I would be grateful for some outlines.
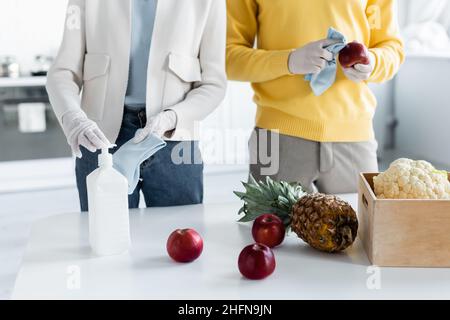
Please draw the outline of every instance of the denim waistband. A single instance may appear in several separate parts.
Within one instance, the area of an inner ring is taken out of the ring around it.
[[[124,106],[124,110],[123,114],[122,125],[123,126],[131,125],[140,128],[144,127],[147,121],[147,118],[146,111],[145,107],[141,108],[136,108],[132,107]]]
[[[124,107],[124,111],[125,113],[138,114],[144,112],[145,114],[146,110],[146,107],[144,106],[138,108],[134,107],[132,107],[125,105]]]

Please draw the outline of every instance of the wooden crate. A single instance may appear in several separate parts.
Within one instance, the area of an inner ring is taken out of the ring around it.
[[[450,267],[450,200],[389,200],[377,199],[374,192],[373,177],[378,174],[364,173],[360,176],[359,186],[358,215],[360,224],[358,234],[363,243],[368,256],[371,263],[378,266],[395,267]]]

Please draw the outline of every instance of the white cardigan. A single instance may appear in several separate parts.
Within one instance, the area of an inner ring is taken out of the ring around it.
[[[177,115],[177,127],[170,141],[197,140],[197,124],[215,109],[223,100],[226,89],[225,55],[226,39],[226,7],[225,0],[159,0],[158,2],[147,74],[147,118],[165,110],[174,110]],[[121,125],[129,71],[131,36],[131,0],[70,0],[68,10],[63,41],[55,62],[48,74],[47,89],[51,103],[59,121],[67,111],[83,109],[88,117],[96,122],[111,142],[116,141]]]

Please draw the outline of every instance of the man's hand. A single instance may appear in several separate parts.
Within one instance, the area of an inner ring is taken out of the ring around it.
[[[134,143],[139,143],[143,141],[149,134],[153,134],[161,138],[165,136],[168,131],[172,131],[176,128],[177,120],[177,114],[172,110],[168,110],[162,112],[151,118],[149,120],[147,124],[144,128],[137,131],[133,140]]]
[[[288,63],[289,69],[292,74],[306,75],[307,74],[316,74],[326,67],[328,61],[332,61],[334,57],[332,53],[324,48],[339,42],[338,40],[328,39],[324,39],[322,40],[310,43],[303,47],[295,50],[290,54]]]
[[[350,80],[357,83],[368,80],[372,74],[374,70],[375,64],[376,59],[373,53],[369,52],[369,57],[370,63],[367,65],[361,64],[357,64],[350,68],[343,68],[343,71],[346,77]]]
[[[82,154],[80,150],[80,145],[84,147],[91,152],[96,152],[96,150],[104,148],[111,148],[111,144],[95,122],[87,118],[86,114],[82,111],[71,111],[63,115],[62,120],[62,127],[73,153],[76,157],[81,158]]]

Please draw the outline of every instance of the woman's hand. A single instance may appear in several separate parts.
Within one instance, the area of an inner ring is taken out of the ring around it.
[[[139,143],[143,141],[149,134],[153,134],[161,138],[165,136],[168,131],[172,131],[176,128],[177,120],[177,114],[172,110],[164,111],[149,119],[147,124],[144,128],[137,131],[133,140],[134,143]]]
[[[327,65],[327,61],[332,61],[334,57],[333,53],[332,53],[325,48],[331,45],[339,42],[338,40],[328,39],[324,39],[319,41],[313,42],[295,50],[290,54],[288,63],[289,69],[292,74],[306,75],[307,74],[316,74],[320,72]]]
[[[350,80],[357,83],[368,80],[374,71],[376,58],[375,57],[373,53],[369,52],[369,57],[370,63],[367,65],[361,64],[357,64],[350,68],[343,68],[343,71],[346,77]]]
[[[62,116],[62,124],[63,130],[67,138],[68,143],[76,157],[81,158],[82,154],[80,150],[80,145],[84,147],[91,152],[95,152],[99,149],[112,147],[111,144],[95,122],[89,119],[83,111],[71,111]]]

